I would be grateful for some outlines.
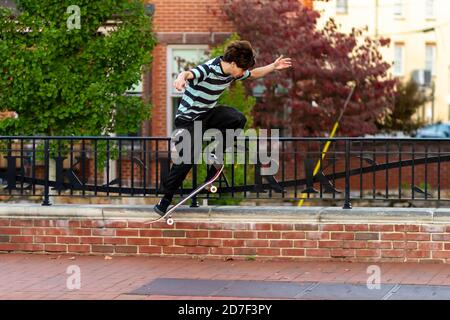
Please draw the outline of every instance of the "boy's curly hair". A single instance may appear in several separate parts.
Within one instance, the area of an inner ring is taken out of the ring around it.
[[[235,41],[228,45],[224,54],[223,60],[228,63],[235,62],[238,67],[247,70],[255,65],[255,53],[249,41]]]

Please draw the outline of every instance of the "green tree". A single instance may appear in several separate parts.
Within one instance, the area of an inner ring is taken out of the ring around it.
[[[148,119],[151,106],[139,97],[127,97],[124,93],[138,83],[145,68],[151,61],[151,52],[156,43],[152,29],[151,17],[146,16],[144,2],[137,0],[77,0],[76,4],[80,10],[80,22],[79,26],[73,24],[75,12],[68,9],[74,1],[64,0],[22,0],[17,2],[19,12],[17,16],[7,9],[0,9],[0,69],[2,73],[0,80],[0,110],[14,110],[18,115],[17,119],[7,119],[0,122],[0,135],[106,135],[110,133],[126,134],[137,130],[143,120]]]
[[[395,101],[393,110],[389,110],[378,123],[379,128],[387,132],[397,131],[401,131],[407,134],[412,133],[420,127],[424,125],[423,121],[414,118],[414,116],[417,112],[419,108],[429,101],[427,95],[421,90],[416,82],[412,79],[405,83],[398,81],[395,95]]]

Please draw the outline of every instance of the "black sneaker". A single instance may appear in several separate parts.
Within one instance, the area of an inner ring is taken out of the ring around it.
[[[167,211],[169,204],[170,206],[170,201],[164,198],[160,200],[159,203],[154,206],[154,211],[160,215],[160,216],[164,216]]]

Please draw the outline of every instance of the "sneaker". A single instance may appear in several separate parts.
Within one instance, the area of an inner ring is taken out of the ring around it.
[[[164,198],[162,198],[159,202],[159,203],[154,206],[154,211],[160,215],[160,216],[164,216],[166,214],[169,204],[170,206],[170,201]]]

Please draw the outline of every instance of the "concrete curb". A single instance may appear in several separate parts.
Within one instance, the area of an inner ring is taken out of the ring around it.
[[[283,223],[346,223],[350,222],[355,223],[406,223],[410,222],[418,224],[450,223],[450,208],[433,209],[402,208],[357,208],[350,210],[328,207],[281,207],[255,206],[251,207],[229,206],[210,206],[206,207],[196,208],[183,207],[174,214],[175,221],[220,222],[260,222]],[[37,204],[0,204],[0,218],[6,218],[27,219],[31,218],[40,219],[56,219],[60,220],[79,219],[133,220],[138,221],[150,220],[158,217],[153,211],[152,206],[142,205],[54,205],[45,207]]]

